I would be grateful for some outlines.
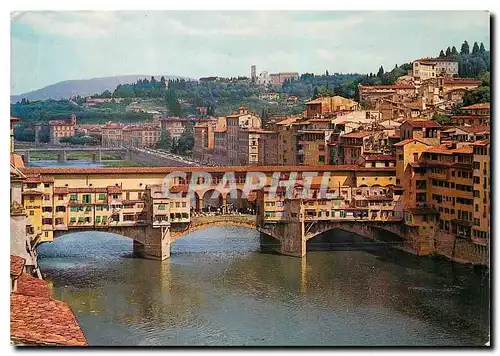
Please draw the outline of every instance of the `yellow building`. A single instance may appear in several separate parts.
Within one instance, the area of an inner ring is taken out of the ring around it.
[[[338,111],[348,111],[357,110],[360,108],[358,103],[353,100],[339,96],[330,96],[326,97],[321,97],[313,100],[306,103],[306,118],[312,118],[319,117],[327,115],[332,114]]]
[[[27,234],[33,236],[33,239],[41,242],[46,241],[52,241],[53,237],[54,210],[53,207],[53,178],[41,176],[28,176],[23,183],[23,205],[25,209],[28,222],[26,230]]]

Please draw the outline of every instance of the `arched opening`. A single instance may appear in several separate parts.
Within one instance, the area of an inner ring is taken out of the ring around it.
[[[39,263],[43,273],[48,269],[60,268],[62,266],[72,268],[91,268],[95,264],[114,261],[124,257],[133,257],[133,241],[131,238],[112,233],[96,231],[83,231],[79,232],[73,232],[54,238],[53,242],[40,244],[37,248]]]
[[[178,239],[171,244],[171,258],[178,254],[195,253],[225,253],[239,253],[258,252],[260,247],[259,240],[260,233],[257,230],[246,227],[238,226],[212,226],[197,230],[192,232]],[[223,255],[217,255],[217,258],[223,258]]]
[[[214,189],[206,191],[203,195],[201,207],[201,211],[205,213],[222,213],[224,204],[224,198],[222,193]]]
[[[193,192],[190,196],[190,202],[191,212],[200,212],[202,209],[203,203],[202,205],[202,200],[197,192]]]
[[[372,239],[341,229],[332,229],[319,234],[313,237],[306,242],[306,247],[308,252],[315,251],[338,251],[361,250],[370,249],[375,247],[379,247],[383,244]]]
[[[242,190],[236,188],[236,194],[234,193],[232,194],[228,192],[226,200],[227,202],[227,212],[232,213],[249,214],[254,215],[256,211],[256,198],[255,194],[250,193],[249,196],[245,196]]]

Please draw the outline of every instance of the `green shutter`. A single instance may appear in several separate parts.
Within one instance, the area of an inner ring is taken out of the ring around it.
[[[78,220],[78,222],[84,222],[85,220],[85,218],[83,217],[79,217]]]
[[[101,217],[100,216],[96,216],[95,218],[95,222],[98,223],[101,221]]]
[[[71,217],[70,220],[70,222],[74,223],[75,221],[76,223],[76,217]]]

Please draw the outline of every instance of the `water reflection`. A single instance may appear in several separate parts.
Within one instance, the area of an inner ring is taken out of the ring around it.
[[[352,239],[353,245],[334,251],[318,251],[312,239],[308,246],[309,253],[305,259],[259,253],[259,233],[243,228],[228,228],[218,227],[193,233],[173,244],[171,259],[162,262],[131,258],[132,243],[129,239],[112,234],[82,233],[68,235],[40,247],[41,265],[44,275],[54,283],[54,294],[72,306],[91,345],[394,345],[483,345],[488,335],[488,275],[442,261],[416,257],[378,245],[360,247],[361,238],[335,233],[316,241],[335,242]]]

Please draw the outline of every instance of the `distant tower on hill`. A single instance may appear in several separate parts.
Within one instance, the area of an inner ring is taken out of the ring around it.
[[[257,66],[253,65],[251,67],[251,78],[252,82],[255,82],[256,80],[256,67]]]

